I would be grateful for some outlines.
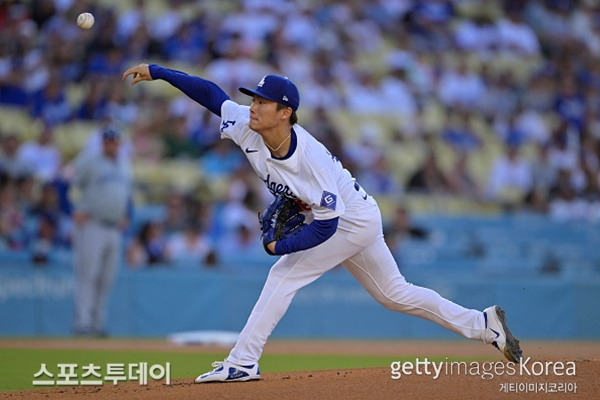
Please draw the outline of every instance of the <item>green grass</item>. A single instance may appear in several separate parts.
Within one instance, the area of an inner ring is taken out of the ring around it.
[[[40,377],[35,379],[57,379],[58,364],[74,363],[78,365],[76,380],[81,378],[81,366],[91,364],[102,367],[100,374],[104,377],[107,363],[123,363],[127,374],[127,364],[145,362],[149,365],[171,363],[171,379],[182,378],[192,378],[210,369],[212,361],[225,359],[227,352],[201,353],[197,352],[139,351],[107,350],[80,350],[0,348],[0,392],[37,388],[42,386],[33,386],[34,374],[40,371],[41,364],[45,363],[49,372],[53,374],[54,378]],[[396,356],[340,355],[291,354],[265,354],[261,360],[261,370],[267,372],[331,369],[343,369],[365,367],[388,367],[392,361],[401,361],[414,360],[414,357],[400,358]],[[113,382],[105,382],[106,385]]]

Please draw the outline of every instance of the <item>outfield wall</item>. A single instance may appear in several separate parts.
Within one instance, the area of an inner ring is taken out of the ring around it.
[[[162,336],[173,332],[199,330],[224,330],[239,331],[246,320],[267,276],[268,269],[255,268],[244,272],[200,270],[196,271],[160,269],[148,270],[120,270],[110,298],[108,331],[114,336]],[[470,308],[482,309],[492,304],[499,304],[506,310],[513,333],[524,338],[557,339],[600,339],[600,279],[597,275],[585,277],[561,276],[520,278],[516,279],[485,277],[476,278],[471,274],[411,273],[406,278],[414,283],[432,288],[451,300]],[[284,338],[454,338],[458,336],[427,321],[386,310],[372,299],[346,271],[340,268],[330,272],[298,293],[289,310],[275,330],[273,336]],[[30,265],[3,265],[0,269],[0,336],[61,336],[70,334],[73,320],[73,275],[67,266],[54,266],[39,270]]]

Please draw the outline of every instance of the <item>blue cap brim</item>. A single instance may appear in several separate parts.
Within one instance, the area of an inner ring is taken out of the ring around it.
[[[103,140],[112,140],[119,141],[121,138],[120,134],[103,134],[102,137]]]
[[[249,96],[257,95],[258,96],[267,99],[271,101],[278,102],[278,101],[258,91],[243,87],[241,87],[240,86],[239,91]]]

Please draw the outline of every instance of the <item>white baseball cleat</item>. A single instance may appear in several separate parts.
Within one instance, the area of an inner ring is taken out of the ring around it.
[[[255,380],[260,380],[260,370],[258,364],[243,366],[231,363],[232,362],[224,361],[216,361],[211,364],[215,369],[199,376],[195,379],[195,383],[220,382],[235,382]]]
[[[490,343],[504,354],[507,359],[512,362],[519,363],[523,357],[519,344],[519,340],[512,335],[507,325],[506,321],[505,312],[498,306],[492,306],[487,308],[483,311],[485,320],[486,332],[485,343]]]

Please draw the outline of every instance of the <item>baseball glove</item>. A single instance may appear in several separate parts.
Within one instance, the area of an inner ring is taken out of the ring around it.
[[[300,213],[300,209],[295,200],[289,199],[280,193],[262,214],[259,213],[259,223],[262,231],[261,238],[264,247],[268,254],[275,255],[268,249],[267,245],[271,242],[294,236],[303,228],[304,224],[305,216]]]

